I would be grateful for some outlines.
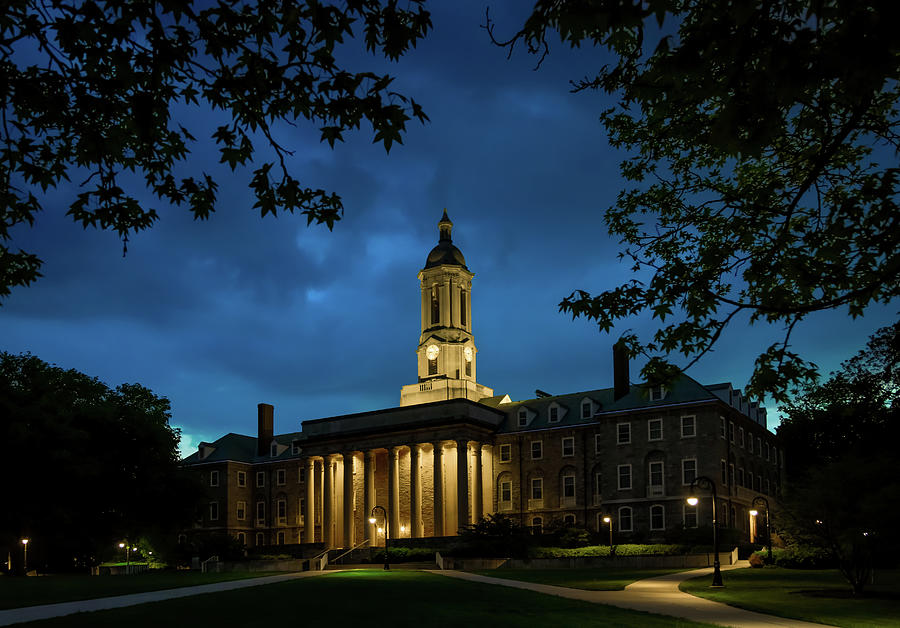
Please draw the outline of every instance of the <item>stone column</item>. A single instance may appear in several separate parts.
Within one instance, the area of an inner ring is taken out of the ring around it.
[[[389,452],[388,483],[388,503],[389,533],[391,539],[399,538],[400,528],[399,468],[399,447],[390,447]]]
[[[439,440],[438,442],[433,443],[433,488],[434,506],[433,510],[434,524],[434,536],[444,536],[444,520],[443,485],[443,453],[442,444]]]
[[[449,282],[445,281],[440,285],[441,311],[441,325],[449,327],[450,325],[450,307],[451,303],[450,298],[450,291]]]
[[[354,452],[343,452],[343,537],[344,547],[349,548],[355,544],[354,537],[355,527],[353,505],[353,490]]]
[[[323,516],[322,520],[323,534],[323,540],[326,548],[334,548],[334,512],[333,508],[334,494],[334,464],[329,455],[325,455],[324,460],[323,501]]]
[[[376,528],[376,524],[370,524],[368,520],[372,517],[372,511],[375,505],[376,494],[375,487],[375,460],[376,454],[374,450],[365,451],[364,462],[364,507],[365,511],[363,514],[364,522],[364,529],[367,530],[367,536],[370,546],[374,546],[377,541]]]
[[[477,522],[483,517],[483,485],[482,462],[482,444],[476,441],[474,450],[472,488],[472,499],[473,505],[472,518],[473,522]]]
[[[315,460],[312,458],[308,458],[306,464],[306,486],[304,522],[304,539],[306,543],[315,543],[315,537]]]
[[[420,456],[419,445],[413,443],[410,447],[410,522],[411,526],[410,535],[411,538],[420,538],[422,534],[421,509],[421,501]]]
[[[468,507],[469,503],[468,486],[468,446],[466,440],[457,440],[457,531],[464,526],[469,524]]]

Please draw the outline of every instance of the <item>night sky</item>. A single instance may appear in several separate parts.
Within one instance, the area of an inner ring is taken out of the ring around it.
[[[573,53],[557,45],[539,70],[534,72],[535,58],[520,51],[510,59],[486,37],[483,2],[432,3],[434,31],[397,65],[355,50],[345,53],[354,70],[385,70],[397,77],[395,87],[423,105],[432,122],[423,126],[413,121],[403,143],[388,155],[365,128],[331,150],[312,125],[280,128],[280,141],[296,151],[290,165],[302,183],[335,191],[343,197],[346,213],[332,233],[298,215],[260,218],[246,185],[251,172],[224,169],[209,144],[196,147],[185,172],[205,170],[220,177],[219,209],[208,222],[195,222],[186,210],[161,207],[158,225],[131,238],[126,258],[115,233],[84,230],[63,215],[73,190],[52,192],[33,228],[17,228],[12,244],[44,259],[43,278],[29,288],[16,288],[0,309],[0,349],[15,353],[29,351],[46,361],[94,375],[110,385],[137,381],[172,401],[173,424],[183,429],[182,452],[229,432],[256,434],[256,403],[274,403],[276,433],[298,430],[301,420],[397,406],[401,386],[416,382],[416,348],[419,332],[419,290],[416,275],[438,238],[437,222],[444,207],[454,223],[453,238],[474,274],[472,308],[479,382],[516,399],[532,398],[536,388],[559,394],[612,386],[612,343],[621,331],[653,329],[646,318],[624,322],[610,335],[601,334],[593,323],[558,313],[558,302],[577,288],[596,293],[630,279],[629,265],[618,261],[619,244],[607,234],[602,215],[621,188],[617,163],[626,156],[609,148],[597,114],[611,102],[599,93],[570,94],[568,80],[581,78],[603,63],[603,55],[589,48]],[[863,346],[870,333],[896,319],[895,304],[871,308],[863,319],[851,320],[845,310],[817,315],[795,330],[792,347],[828,372]],[[781,327],[746,326],[747,318],[735,321],[718,348],[688,373],[703,384],[725,381],[744,387],[757,354],[781,336]],[[492,4],[500,35],[511,34],[524,18],[525,3],[516,11]],[[186,124],[198,138],[208,137],[216,117],[195,109],[182,112]],[[632,381],[637,381],[640,362],[631,364]]]

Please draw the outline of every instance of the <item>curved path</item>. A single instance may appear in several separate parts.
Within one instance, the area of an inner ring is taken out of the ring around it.
[[[679,590],[678,586],[682,581],[699,576],[712,574],[712,568],[704,568],[636,581],[620,591],[591,591],[478,575],[466,572],[447,570],[430,572],[461,579],[529,590],[556,596],[688,619],[694,621],[720,625],[748,628],[799,627],[822,628],[823,624],[778,617],[741,609],[694,596]],[[749,566],[746,561],[739,561],[735,566],[722,566],[722,570]]]

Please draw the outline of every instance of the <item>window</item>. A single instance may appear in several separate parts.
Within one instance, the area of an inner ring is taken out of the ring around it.
[[[298,499],[298,523],[303,526],[305,522],[304,518],[306,509],[305,506],[306,502],[305,498],[302,497]]]
[[[538,440],[539,441],[531,441],[531,460],[538,460],[542,459],[542,441]]]
[[[471,376],[472,372],[472,361],[470,360],[466,360],[465,363],[465,375],[467,376]]]
[[[681,437],[684,438],[694,437],[696,434],[696,424],[694,416],[685,416],[681,418]]]
[[[648,441],[657,441],[662,440],[663,436],[663,426],[662,419],[651,419],[648,423]]]
[[[751,433],[748,438],[748,450],[750,454],[754,453],[754,438]]]
[[[664,386],[660,385],[654,385],[649,388],[649,395],[651,401],[659,401],[665,399],[666,390]]]
[[[625,506],[618,509],[618,518],[619,530],[623,532],[628,532],[632,531],[632,507]]]
[[[236,516],[239,521],[244,521],[246,517],[246,501],[238,501],[236,504]]]
[[[764,491],[763,491],[766,495],[770,495],[770,480],[766,477],[764,487]]]
[[[438,287],[434,286],[431,291],[431,323],[432,325],[440,323],[440,311],[437,288]]]
[[[437,362],[437,358],[432,359],[428,359],[428,375],[436,375],[438,371]]]
[[[524,409],[520,409],[518,412],[518,426],[523,427],[527,425],[527,411]]]
[[[755,489],[758,493],[762,491],[762,476],[758,474],[755,477]]]
[[[657,505],[650,506],[650,530],[665,530],[665,510],[663,505]]]
[[[729,428],[728,432],[729,436],[728,440],[733,444],[735,443],[735,426],[733,422],[729,422],[728,427]]]
[[[511,502],[511,481],[505,481],[500,483],[500,502]]]
[[[256,518],[258,523],[264,522],[265,516],[265,502],[261,501],[256,502]]]
[[[631,434],[630,423],[617,423],[617,444],[627,444],[631,442]]]
[[[298,483],[301,484],[305,484],[305,471],[303,466],[299,466],[298,469]]]
[[[664,486],[663,482],[664,478],[663,471],[663,464],[661,461],[649,462],[649,489],[648,494],[651,496],[656,496],[664,494]]]
[[[272,443],[270,447],[270,453],[271,457],[276,457],[278,454],[278,447],[277,443]]]
[[[219,487],[219,470],[212,470],[209,477],[210,483],[210,487]]]
[[[618,472],[618,490],[630,490],[632,486],[631,483],[631,465],[629,464],[617,466]]]
[[[278,524],[282,525],[286,524],[287,515],[286,500],[282,499],[278,499],[276,503]]]
[[[285,544],[285,533],[283,532],[278,532],[277,535],[277,542],[280,546]]]
[[[682,459],[682,481],[683,485],[689,485],[696,479],[697,473],[697,463],[696,459]]]
[[[255,543],[258,548],[258,546],[262,546],[265,544],[264,539],[264,534],[262,533],[257,533],[255,539]]]
[[[246,487],[246,472],[242,471],[238,471],[237,474],[237,483],[238,487]]]
[[[554,423],[559,421],[559,411],[558,413],[559,408],[556,406],[550,406],[549,411],[548,417],[550,422]]]
[[[743,427],[740,427],[738,433],[738,445],[742,448],[746,447],[745,446],[745,432]]]
[[[219,517],[219,506],[218,502],[211,502],[209,505],[209,511],[210,515],[209,517],[211,521],[217,521]]]
[[[574,456],[575,452],[574,437],[562,437],[562,457],[570,457]]]
[[[567,514],[566,516],[565,514],[563,521],[564,525],[569,526],[574,526],[576,522],[575,517],[575,516],[571,514]]]
[[[241,532],[240,532],[238,533],[237,534],[237,539],[240,544],[244,546],[246,545],[246,537],[245,533]]]
[[[684,504],[683,507],[683,523],[685,528],[694,528],[698,527],[697,511],[697,507]]]
[[[725,417],[720,417],[720,435],[722,439],[726,439],[726,422],[724,418]]]
[[[563,477],[563,497],[568,498],[575,498],[575,475],[568,475]]]
[[[300,452],[300,448],[298,444],[296,443],[292,443],[292,455],[298,455]]]
[[[738,468],[737,482],[737,486],[741,487],[745,486],[744,481],[744,470],[741,466],[741,468]]]
[[[500,462],[510,462],[511,458],[511,444],[501,444],[500,447]]]
[[[747,481],[746,488],[753,490],[754,486],[754,476],[752,472],[748,470],[747,473]]]
[[[721,460],[721,483],[725,486],[727,483],[727,465],[725,460]]]
[[[542,517],[534,517],[531,522],[532,532],[535,535],[542,535]]]
[[[776,447],[773,444],[772,449],[772,459],[773,463],[777,466],[779,466],[778,452]]]
[[[582,418],[591,418],[592,414],[591,402],[586,401],[582,403]]]
[[[286,481],[286,473],[285,469],[278,469],[276,472],[276,483],[280,486],[285,485]]]
[[[729,463],[729,480],[728,484],[731,486],[735,486],[735,467],[733,463]]]
[[[765,442],[763,446],[764,448],[764,453],[763,457],[768,461],[770,460],[770,452],[769,443]]]
[[[542,478],[532,478],[531,483],[531,499],[536,500],[543,500],[542,485]]]
[[[599,434],[595,434],[595,453],[600,454],[601,452],[602,446],[601,435]]]
[[[593,494],[597,496],[602,495],[602,474],[598,471],[594,476]]]
[[[756,442],[757,440],[757,455],[760,456],[762,455],[762,442],[761,437],[757,437]]]
[[[263,471],[258,471],[256,474],[256,486],[259,487],[264,487],[265,485],[265,472]]]
[[[461,290],[459,299],[460,309],[460,322],[461,326],[465,326],[467,319],[467,310],[466,300],[467,298],[465,290]]]

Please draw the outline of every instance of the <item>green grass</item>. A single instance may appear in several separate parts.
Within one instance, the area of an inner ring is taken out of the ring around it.
[[[91,576],[85,575],[22,577],[0,577],[0,609],[4,609],[89,599],[197,585],[271,575],[275,572],[237,573],[203,573],[183,571],[165,571],[130,575],[112,576]]]
[[[470,582],[422,572],[362,570],[344,572],[216,594],[211,594],[29,623],[32,628],[157,628],[162,625],[177,626],[223,626],[242,628],[271,628],[275,626],[389,626],[393,627],[489,626],[493,628],[532,626],[626,627],[659,628],[705,626],[694,622],[539,594],[534,592]]]
[[[799,570],[769,567],[764,569],[739,569],[723,573],[726,587],[722,589],[709,589],[709,576],[688,580],[680,585],[681,590],[712,600],[738,607],[785,617],[851,628],[876,627],[900,627],[900,570],[876,571],[874,585],[868,585],[862,598],[854,598],[847,584],[836,570]]]
[[[638,580],[683,571],[682,569],[617,569],[595,568],[583,568],[579,569],[506,569],[480,570],[473,572],[481,575],[572,588],[588,590],[622,590],[629,584]]]

